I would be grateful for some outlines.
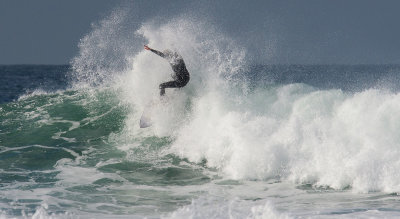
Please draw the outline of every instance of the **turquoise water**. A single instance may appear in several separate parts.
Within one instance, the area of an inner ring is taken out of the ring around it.
[[[97,211],[105,213],[121,214],[140,213],[147,214],[155,209],[172,209],[177,205],[189,202],[187,195],[174,195],[166,191],[156,191],[153,187],[194,185],[208,183],[211,179],[201,172],[203,167],[188,163],[172,154],[160,152],[171,143],[172,139],[165,137],[160,138],[153,136],[136,138],[127,140],[130,144],[139,144],[128,151],[120,151],[115,145],[124,144],[118,137],[123,128],[126,115],[131,109],[125,105],[119,103],[116,94],[105,88],[94,93],[83,91],[65,91],[52,94],[39,94],[25,96],[14,102],[1,105],[1,164],[2,202],[4,213],[10,215],[32,214],[44,200],[48,200],[49,212],[64,212],[78,208],[84,211]],[[150,187],[147,189],[122,189],[133,185]],[[139,212],[135,206],[140,206]]]
[[[260,133],[229,133],[237,131],[231,126],[237,118],[250,120],[237,113],[252,106],[255,116],[249,124],[243,123],[244,127],[266,125],[275,126],[260,114],[264,109],[256,107],[261,103],[268,110],[270,118],[279,119],[280,126],[287,126],[294,115],[305,123],[292,126],[299,130],[309,129],[308,124],[317,122],[320,132],[331,133],[320,123],[321,117],[330,118],[332,113],[308,106],[304,101],[312,103],[316,98],[327,103],[328,110],[341,111],[328,103],[333,99],[344,109],[349,100],[361,104],[363,96],[371,101],[377,96],[384,101],[376,107],[381,108],[398,99],[396,93],[371,90],[346,94],[337,90],[323,90],[300,84],[287,84],[283,80],[279,83],[260,86],[246,94],[247,103],[228,102],[227,109],[231,110],[216,123],[201,114],[193,107],[201,107],[196,100],[189,101],[184,107],[191,119],[185,123],[180,133],[160,134],[155,130],[137,128],[140,114],[134,107],[122,99],[123,91],[111,86],[91,88],[66,88],[56,91],[46,91],[39,89],[30,94],[20,95],[18,100],[1,104],[0,154],[1,210],[3,217],[84,218],[90,217],[113,218],[160,218],[205,218],[247,218],[325,217],[329,218],[344,217],[397,217],[399,213],[396,180],[393,175],[374,177],[374,172],[380,170],[382,161],[384,166],[391,164],[396,165],[394,160],[371,157],[366,161],[358,152],[341,148],[339,140],[329,136],[324,142],[327,146],[326,150],[336,150],[339,154],[352,153],[353,159],[361,159],[364,166],[374,164],[376,169],[358,169],[360,176],[355,176],[346,185],[346,180],[337,188],[335,180],[321,182],[325,176],[321,171],[319,178],[295,179],[300,164],[312,171],[299,157],[317,161],[321,157],[334,163],[343,160],[322,151],[318,144],[307,149],[300,145],[314,137],[307,131],[301,134],[305,140],[295,139],[293,149],[285,143],[279,149],[263,137],[276,139],[277,132],[272,130],[272,134],[264,134],[269,130],[262,128]],[[337,174],[336,178],[343,177],[340,172],[335,173],[328,164],[319,162],[327,174]],[[297,108],[296,103],[300,103],[310,111],[320,115],[311,117]],[[356,185],[357,177],[361,177],[364,170],[372,177],[363,179],[365,184]],[[290,111],[274,111],[275,104],[280,104]],[[353,167],[347,163],[347,167],[335,166],[344,172],[351,171]],[[191,132],[194,128],[209,129],[199,135]],[[336,141],[339,147],[329,149],[329,141]],[[310,149],[321,154],[314,158]],[[179,93],[169,93],[173,97],[180,98]],[[205,141],[212,147],[201,148]],[[371,118],[381,110],[370,112]],[[218,131],[223,143],[214,135]],[[348,72],[356,67],[347,66]],[[380,128],[379,122],[371,127]],[[206,128],[209,123],[217,127]],[[239,144],[247,140],[244,148]],[[177,107],[166,103],[165,107]],[[201,139],[201,135],[205,135],[208,139]],[[309,66],[307,72],[316,66]],[[353,147],[360,147],[355,141]],[[357,137],[347,137],[354,141]],[[389,142],[383,139],[376,142]],[[232,112],[233,104],[237,110]],[[285,141],[286,137],[278,137]]]

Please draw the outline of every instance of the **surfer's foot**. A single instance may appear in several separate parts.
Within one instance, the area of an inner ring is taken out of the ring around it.
[[[165,88],[160,88],[160,96],[164,96],[165,94]]]

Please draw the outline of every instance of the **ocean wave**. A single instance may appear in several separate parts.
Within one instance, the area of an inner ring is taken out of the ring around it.
[[[369,88],[355,92],[345,92],[339,89],[322,89],[300,83],[283,84],[270,83],[257,87],[252,87],[249,80],[239,75],[247,70],[246,51],[237,43],[220,33],[208,23],[188,18],[177,17],[165,22],[145,22],[136,32],[139,41],[159,49],[174,48],[183,56],[192,75],[190,83],[184,88],[177,90],[167,90],[168,101],[156,106],[153,126],[146,130],[139,129],[138,122],[146,104],[153,100],[158,100],[158,84],[168,79],[168,63],[143,50],[125,57],[129,67],[114,77],[110,86],[120,91],[119,100],[133,109],[127,116],[120,137],[127,139],[142,135],[172,138],[170,152],[194,162],[206,161],[207,166],[218,169],[223,176],[234,179],[244,179],[267,180],[271,179],[288,180],[293,182],[337,189],[351,189],[357,192],[382,191],[387,192],[396,192],[400,190],[400,178],[396,172],[400,164],[396,160],[399,138],[397,132],[400,124],[397,110],[400,104],[399,95],[395,92]],[[93,47],[89,38],[81,44],[81,48]],[[85,66],[85,57],[80,55],[78,64]],[[108,31],[111,26],[107,25],[104,29]],[[91,57],[88,64],[93,64]],[[122,19],[112,19],[118,22]]]

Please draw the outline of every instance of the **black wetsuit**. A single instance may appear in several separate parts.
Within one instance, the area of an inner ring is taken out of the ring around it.
[[[171,58],[172,57],[170,57],[163,53],[159,51],[152,49],[149,50],[160,56],[168,60],[171,66],[174,73],[173,78],[175,79],[172,81],[166,82],[159,85],[160,90],[160,94],[161,96],[165,94],[165,88],[179,88],[183,87],[189,82],[190,78],[189,72],[188,71],[183,60],[180,56],[175,57],[175,58],[172,63]]]

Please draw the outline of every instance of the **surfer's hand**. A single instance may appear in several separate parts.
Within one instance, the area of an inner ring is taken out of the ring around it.
[[[148,50],[152,49],[146,45],[144,45],[144,49]]]

